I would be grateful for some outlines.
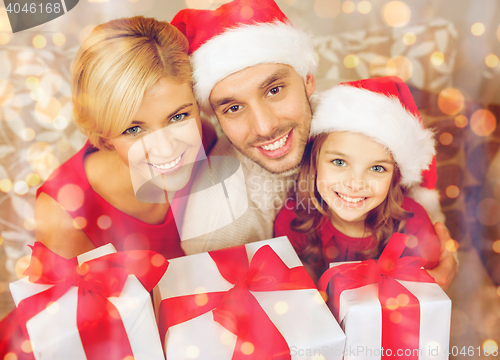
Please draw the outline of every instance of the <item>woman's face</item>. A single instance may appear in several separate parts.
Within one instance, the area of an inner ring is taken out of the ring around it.
[[[189,180],[196,157],[201,146],[201,126],[199,110],[192,91],[191,86],[188,82],[180,84],[166,78],[162,78],[149,90],[144,95],[143,100],[129,127],[119,136],[108,141],[114,148],[119,157],[129,168],[136,195],[140,187],[146,183],[154,183],[157,187],[169,191],[176,191],[183,188]]]
[[[332,132],[327,138],[322,146],[318,157],[316,185],[319,193],[331,209],[332,217],[332,223],[341,229],[351,225],[355,225],[364,228],[364,221],[368,212],[382,203],[387,196],[394,170],[394,162],[392,156],[388,150],[378,143],[361,134],[346,132]]]

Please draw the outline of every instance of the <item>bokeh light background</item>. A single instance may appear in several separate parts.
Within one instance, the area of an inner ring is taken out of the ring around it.
[[[454,239],[445,245],[448,250],[457,252],[461,261],[459,274],[448,293],[453,301],[451,345],[459,348],[472,346],[476,349],[473,358],[490,358],[478,353],[478,346],[498,346],[500,339],[500,132],[498,124],[500,113],[500,3],[496,0],[277,0],[278,4],[292,22],[314,35],[319,65],[317,73],[318,90],[323,90],[339,82],[384,75],[398,75],[408,83],[426,124],[436,128],[438,147],[438,186],[449,229]],[[0,319],[13,307],[7,284],[21,276],[29,261],[29,250],[26,245],[33,243],[35,236],[34,206],[36,189],[54,169],[81,148],[85,140],[72,122],[69,80],[70,64],[78,47],[95,25],[118,17],[138,15],[151,16],[168,21],[182,8],[215,8],[227,0],[80,0],[79,4],[67,14],[35,28],[12,34],[4,4],[0,2]],[[67,207],[81,207],[81,190],[70,186],[62,188],[59,195]],[[88,225],[86,219],[78,217],[73,225],[81,229]],[[111,227],[110,219],[99,219],[98,226]]]

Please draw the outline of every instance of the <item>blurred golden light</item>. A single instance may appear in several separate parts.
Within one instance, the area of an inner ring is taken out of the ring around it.
[[[212,1],[208,0],[186,0],[186,5],[188,8],[205,10],[209,9],[212,3]]]
[[[53,35],[52,39],[53,43],[57,46],[63,46],[66,42],[66,38],[64,34],[61,33],[57,33]]]
[[[59,189],[57,196],[57,202],[62,206],[68,211],[74,211],[78,209],[83,205],[84,201],[84,194],[82,189],[78,185],[74,184],[66,184]],[[103,229],[109,228],[103,225],[108,223],[105,218],[110,218],[103,214],[98,220],[98,225]],[[99,220],[101,222],[103,226],[99,225]],[[100,220],[101,218],[104,220]]]
[[[35,89],[39,86],[40,82],[38,78],[37,77],[29,76],[31,77],[27,77],[25,81],[26,87],[31,90]]]
[[[472,130],[476,135],[481,136],[489,136],[495,130],[496,126],[496,118],[493,113],[485,109],[480,109],[475,112],[471,115],[470,125]]]
[[[112,224],[111,218],[110,217],[106,215],[103,215],[99,217],[97,221],[97,225],[102,229],[104,230],[109,228]],[[83,204],[83,201],[82,202]]]
[[[488,339],[484,341],[482,345],[484,354],[488,354],[488,352],[493,355],[494,354],[496,353],[498,356],[498,344],[495,340],[491,339]]]
[[[40,121],[52,123],[60,114],[62,107],[61,103],[58,99],[54,97],[50,97],[47,101],[38,101],[35,107],[36,111],[41,113],[41,116],[38,117]]]
[[[49,302],[47,305],[46,310],[48,313],[53,315],[57,313],[58,312],[60,307],[57,301],[53,301],[55,302]]]
[[[33,46],[38,49],[41,49],[45,47],[47,43],[47,42],[46,38],[42,35],[37,35],[33,38],[32,42]]]
[[[26,128],[22,130],[21,134],[20,134],[22,138],[26,141],[32,141],[36,136],[36,132],[31,128]]]
[[[391,310],[396,310],[399,306],[397,299],[392,297],[387,299],[386,304],[387,309]]]
[[[254,13],[254,11],[252,7],[248,6],[243,6],[240,10],[240,16],[244,19],[250,19],[253,17]]]
[[[397,303],[398,301],[399,306],[404,306],[408,305],[410,300],[408,296],[405,294],[400,294],[396,297]]]
[[[325,300],[322,295],[319,291],[315,293],[314,298],[315,302],[318,304],[324,304],[325,302]],[[325,294],[324,294],[325,296],[327,295]]]
[[[207,304],[209,299],[208,300],[208,295],[205,293],[201,293],[203,294],[196,294],[195,297],[195,304],[198,306],[203,306]]]
[[[31,145],[30,145],[27,151],[27,159],[29,163],[33,168],[35,172],[39,175],[42,180],[46,180],[48,177],[60,164],[58,160],[54,155],[52,147],[48,144],[43,142],[37,142]]]
[[[414,247],[418,246],[418,242],[419,242],[417,237],[413,235],[410,235],[406,241],[406,247],[411,248],[416,248]]]
[[[344,65],[348,68],[354,68],[359,64],[359,60],[358,56],[354,55],[355,54],[350,54],[345,57],[343,61]]]
[[[390,314],[390,319],[393,323],[397,324],[401,322],[402,320],[402,314],[400,312],[396,311],[395,311]]]
[[[388,75],[387,70],[388,72],[388,63],[390,60],[390,58],[383,56],[376,56],[369,64],[369,72],[370,76],[386,76]]]
[[[21,347],[22,351],[26,353],[31,353],[32,351],[32,346],[30,340],[26,340],[22,342]]]
[[[12,190],[13,186],[12,181],[9,179],[2,179],[0,182],[0,190],[5,193],[7,193]]]
[[[4,45],[8,44],[12,36],[12,34],[6,33],[0,33],[0,45]]]
[[[229,330],[224,329],[222,334],[221,335],[220,339],[222,344],[226,345],[230,345],[233,343],[235,335],[228,331]]]
[[[408,32],[404,34],[402,39],[404,44],[408,46],[409,46],[415,43],[416,41],[416,34],[412,32]]]
[[[434,51],[431,55],[430,62],[435,66],[437,66],[442,65],[445,59],[444,54],[439,51]]]
[[[336,246],[332,245],[330,246],[328,246],[325,251],[325,255],[331,259],[335,259],[338,255],[339,254],[339,250]]]
[[[241,352],[245,355],[251,355],[254,351],[254,346],[252,343],[248,342],[244,342],[241,346]]]
[[[151,263],[154,267],[158,267],[162,266],[166,262],[165,258],[162,255],[158,254],[154,254],[151,259]]]
[[[19,279],[25,276],[23,274],[30,264],[31,255],[26,255],[17,260],[15,267],[15,272],[18,279],[19,277]]]
[[[500,240],[497,240],[493,242],[492,247],[493,251],[497,253],[500,253]]]
[[[275,312],[280,315],[285,314],[288,310],[288,304],[284,301],[279,301],[275,304],[274,308]]]
[[[5,355],[3,360],[17,360],[18,358],[16,354],[11,352],[10,352]]]
[[[320,18],[332,18],[336,17],[340,13],[341,5],[340,0],[314,0],[314,11],[316,15]]]
[[[448,132],[443,132],[439,137],[439,139],[440,143],[446,146],[446,145],[450,145],[453,141],[453,136]]]
[[[17,181],[14,185],[14,192],[19,195],[23,195],[27,193],[29,189],[29,188],[26,182],[21,180],[22,181]]]
[[[349,14],[355,11],[356,7],[356,6],[353,1],[347,0],[342,3],[342,11],[347,14]]]
[[[187,347],[186,352],[186,356],[190,359],[196,359],[200,354],[200,350],[197,346],[193,345],[191,345]]]
[[[71,149],[71,145],[67,140],[63,139],[59,141],[58,141],[57,145],[57,149],[61,152],[65,152],[70,150]]]
[[[463,109],[464,105],[464,97],[461,92],[457,89],[453,88],[446,88],[439,93],[438,100],[438,106],[442,112],[448,115],[455,115]]]
[[[39,184],[41,180],[39,176],[40,175],[34,174],[36,173],[31,173],[26,176],[26,182],[29,186],[33,187],[38,185]]]
[[[45,96],[45,91],[41,88],[37,88],[39,87],[32,89],[31,93],[30,91],[30,96],[31,96],[33,100],[37,101],[42,100]]]
[[[73,221],[73,225],[75,228],[76,229],[80,230],[84,229],[87,225],[87,221],[85,217],[84,217],[78,216],[80,217],[76,217]]]
[[[410,79],[413,73],[413,66],[411,62],[407,57],[403,56],[397,56],[388,60],[387,67],[387,75],[392,76],[396,76],[400,77],[404,82]]]
[[[401,1],[391,1],[384,6],[382,12],[382,17],[384,22],[388,25],[394,27],[398,27],[403,26],[408,24],[411,18],[411,11],[407,4]]]
[[[2,106],[9,101],[11,101],[14,97],[15,91],[15,87],[13,83],[9,81],[4,79],[0,79],[0,106]]]
[[[493,68],[497,66],[499,62],[499,59],[497,55],[493,54],[488,54],[485,59],[485,63],[488,67]]]
[[[458,242],[452,239],[446,241],[445,246],[446,250],[450,252],[455,252],[458,250],[459,246]]]
[[[448,198],[455,198],[459,196],[460,192],[459,188],[455,185],[450,185],[446,188],[445,192]]]
[[[486,198],[479,202],[476,210],[476,214],[478,221],[482,224],[486,226],[493,226],[500,222],[500,202],[492,198]]]
[[[69,122],[65,117],[61,116],[58,116],[54,119],[53,124],[56,129],[62,130],[66,128],[68,126]]]
[[[368,1],[362,1],[360,2],[359,2],[357,7],[358,11],[362,14],[366,14],[370,12],[372,8],[372,6],[370,2]]]
[[[456,116],[454,121],[456,126],[459,128],[464,128],[468,123],[468,118],[464,115],[459,115],[457,116]]]
[[[471,27],[471,33],[475,36],[481,36],[485,31],[485,25],[479,22],[475,22]]]
[[[29,218],[24,220],[23,225],[26,230],[31,231],[35,230],[37,226],[36,222],[33,218]]]

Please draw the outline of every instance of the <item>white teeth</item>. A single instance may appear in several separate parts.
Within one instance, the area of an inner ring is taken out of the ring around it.
[[[337,192],[336,193],[337,195],[344,200],[351,203],[357,203],[366,199],[365,197],[353,198],[346,196]]]
[[[269,151],[273,151],[283,147],[286,142],[289,135],[289,132],[286,136],[282,137],[279,141],[275,141],[273,144],[262,146],[260,147],[262,148]]]
[[[151,165],[156,168],[162,170],[167,170],[172,168],[178,164],[182,156],[182,153],[180,156],[173,161],[167,164],[162,165],[152,164]]]

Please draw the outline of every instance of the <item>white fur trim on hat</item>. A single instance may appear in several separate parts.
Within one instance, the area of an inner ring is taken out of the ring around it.
[[[390,151],[401,172],[401,184],[408,187],[421,182],[422,170],[428,169],[435,152],[435,144],[433,131],[424,128],[419,119],[404,108],[397,97],[390,97],[364,89],[346,85],[338,85],[320,94],[320,104],[316,107],[311,125],[310,136],[337,131],[345,131],[363,134],[384,146]]]
[[[258,23],[250,25],[243,25],[227,30],[223,33],[210,39],[191,55],[195,95],[199,104],[204,111],[210,113],[209,97],[213,88],[219,81],[236,72],[251,66],[266,63],[279,63],[292,66],[301,77],[305,78],[309,73],[313,73],[316,67],[316,62],[312,40],[312,37],[306,34],[289,23],[284,23],[279,20],[272,23]]]

